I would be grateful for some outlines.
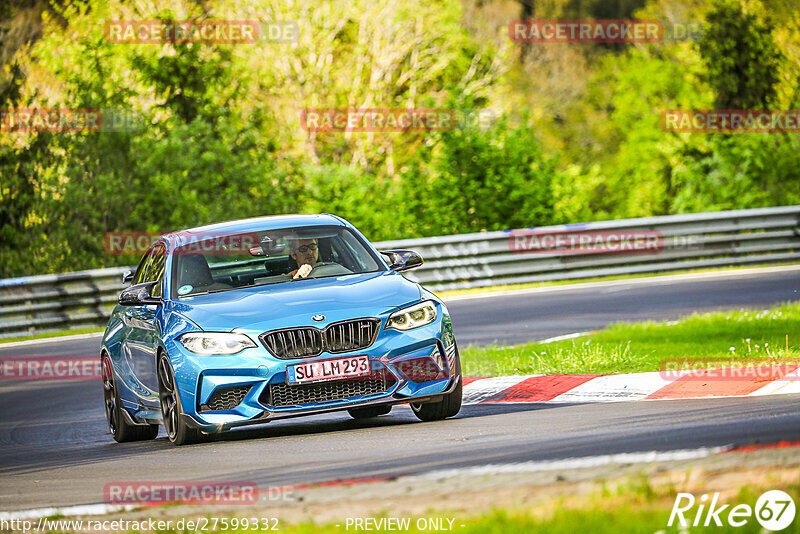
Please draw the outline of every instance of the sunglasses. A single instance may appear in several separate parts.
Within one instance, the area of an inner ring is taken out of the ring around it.
[[[308,252],[309,250],[313,251],[317,251],[318,245],[313,243],[308,245],[304,245],[295,249],[296,252],[299,252],[304,254]]]

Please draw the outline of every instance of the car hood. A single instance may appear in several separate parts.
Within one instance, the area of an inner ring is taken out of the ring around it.
[[[274,329],[298,326],[312,326],[320,328],[337,321],[361,317],[374,317],[399,307],[416,302],[420,299],[421,293],[419,286],[395,272],[388,271],[308,280],[232,290],[177,299],[169,303],[170,308],[190,319],[205,331],[238,331],[255,334]],[[322,321],[311,320],[316,315],[326,316]]]

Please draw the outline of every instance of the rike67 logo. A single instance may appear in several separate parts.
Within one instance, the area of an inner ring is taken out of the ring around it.
[[[751,522],[753,518],[766,530],[775,532],[785,529],[793,522],[796,512],[794,500],[786,493],[779,490],[771,490],[762,494],[758,499],[754,507],[746,504],[739,504],[731,507],[731,504],[719,504],[719,493],[714,493],[709,500],[709,494],[702,494],[698,500],[692,493],[678,493],[668,521],[667,526],[675,526],[683,528],[694,527],[724,526],[741,527]]]

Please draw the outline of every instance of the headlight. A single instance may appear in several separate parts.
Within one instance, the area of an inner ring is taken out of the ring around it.
[[[389,318],[386,324],[386,328],[392,328],[403,331],[408,330],[429,324],[435,320],[437,316],[436,305],[431,301],[426,301],[410,307],[394,312]]]
[[[246,335],[238,333],[198,332],[187,333],[182,335],[179,340],[184,347],[193,353],[204,355],[228,355],[237,353],[247,348],[256,347],[255,343]]]

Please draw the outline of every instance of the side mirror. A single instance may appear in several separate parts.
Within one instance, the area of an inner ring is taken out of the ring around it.
[[[133,279],[134,275],[133,271],[129,270],[126,270],[122,276],[122,283],[125,284],[129,284]]]
[[[390,269],[399,272],[406,271],[421,266],[423,262],[422,258],[417,252],[409,250],[387,250],[380,253],[390,258]]]
[[[156,281],[134,285],[122,291],[119,296],[119,304],[126,306],[153,305],[161,305],[164,300],[152,296],[152,290],[160,282]]]

